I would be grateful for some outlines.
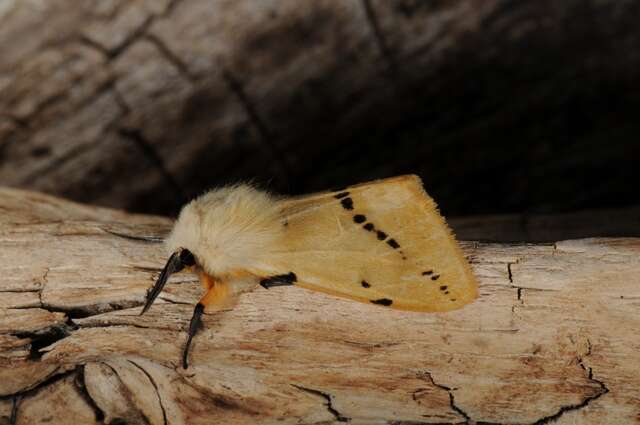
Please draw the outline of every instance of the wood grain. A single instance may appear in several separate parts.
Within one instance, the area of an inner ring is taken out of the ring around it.
[[[193,342],[191,368],[182,370],[179,359],[193,305],[202,291],[193,276],[176,275],[146,316],[138,316],[146,292],[167,259],[159,241],[171,226],[168,219],[84,206],[39,194],[0,188],[0,424],[66,423],[72,413],[79,423],[178,424],[331,423],[380,424],[461,423],[635,423],[640,417],[640,337],[637,331],[640,327],[640,240],[631,238],[569,240],[546,244],[490,244],[463,241],[462,246],[480,282],[480,299],[459,311],[442,314],[419,314],[352,302],[294,287],[256,290],[243,296],[235,309],[205,314],[205,326]]]

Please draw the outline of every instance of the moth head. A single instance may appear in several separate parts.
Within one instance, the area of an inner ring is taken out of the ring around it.
[[[196,259],[194,255],[189,249],[183,248],[178,252],[178,256],[181,263],[185,268],[190,268],[196,265]]]
[[[173,253],[168,260],[157,280],[154,286],[148,291],[144,308],[140,314],[144,314],[151,306],[163,288],[171,274],[179,272],[185,269],[189,270],[196,266],[196,258],[190,250],[185,248],[181,248]]]
[[[263,257],[269,250],[277,238],[281,237],[282,227],[280,220],[280,211],[275,197],[255,189],[247,185],[236,185],[210,191],[196,198],[183,207],[170,233],[164,243],[168,253],[174,253],[186,247],[195,257],[200,270],[211,276],[219,276],[238,270],[245,270],[254,264],[263,261]]]
[[[183,207],[175,223],[171,232],[165,240],[165,248],[168,253],[178,253],[185,249],[193,257],[198,259],[198,267],[205,269],[211,274],[213,271],[208,265],[207,259],[218,255],[214,240],[217,233],[215,223],[212,223],[212,217],[221,216],[222,213],[218,207],[219,203],[225,199],[218,196],[211,196],[216,193],[208,193],[193,200]]]

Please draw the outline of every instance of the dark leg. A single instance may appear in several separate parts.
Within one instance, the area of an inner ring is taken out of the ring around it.
[[[230,289],[226,282],[217,281],[205,274],[201,273],[200,278],[203,285],[208,290],[195,307],[188,331],[188,338],[183,353],[183,368],[188,369],[188,353],[192,339],[201,326],[201,317],[205,309],[211,307],[218,307],[223,306],[230,295]]]
[[[280,286],[287,286],[292,285],[298,280],[294,272],[290,272],[287,274],[278,275],[266,278],[265,278],[260,281],[260,285],[266,289],[273,287]]]
[[[192,339],[195,334],[201,326],[201,317],[204,311],[205,306],[199,302],[195,308],[190,323],[188,333],[188,337],[183,353],[183,368],[186,369],[188,368],[188,353]]]

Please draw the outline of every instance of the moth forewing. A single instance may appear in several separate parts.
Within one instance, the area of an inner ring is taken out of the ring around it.
[[[426,194],[418,177],[404,176],[357,185],[341,190],[280,201],[282,222],[286,224],[286,233],[280,244],[270,252],[271,263],[280,271],[294,271],[297,277],[296,285],[330,294],[393,308],[416,311],[446,311],[460,308],[477,297],[476,281],[450,230],[437,210],[435,202]]]

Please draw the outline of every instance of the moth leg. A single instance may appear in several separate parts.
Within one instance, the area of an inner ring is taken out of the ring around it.
[[[280,286],[286,286],[293,285],[297,280],[295,273],[291,272],[287,274],[277,275],[265,278],[260,280],[260,285],[266,289],[273,287]]]
[[[192,339],[195,334],[201,326],[201,317],[204,311],[205,306],[199,302],[195,308],[189,325],[187,342],[184,348],[183,353],[182,361],[184,370],[188,368],[188,354],[189,348],[191,344]]]
[[[188,337],[183,352],[182,361],[184,370],[188,368],[188,354],[191,343],[194,336],[201,327],[202,322],[201,319],[202,315],[207,307],[214,306],[219,306],[223,305],[225,300],[229,294],[229,289],[227,284],[222,282],[216,281],[206,274],[201,274],[200,276],[201,282],[209,289],[206,293],[199,301],[196,305],[188,329]]]

